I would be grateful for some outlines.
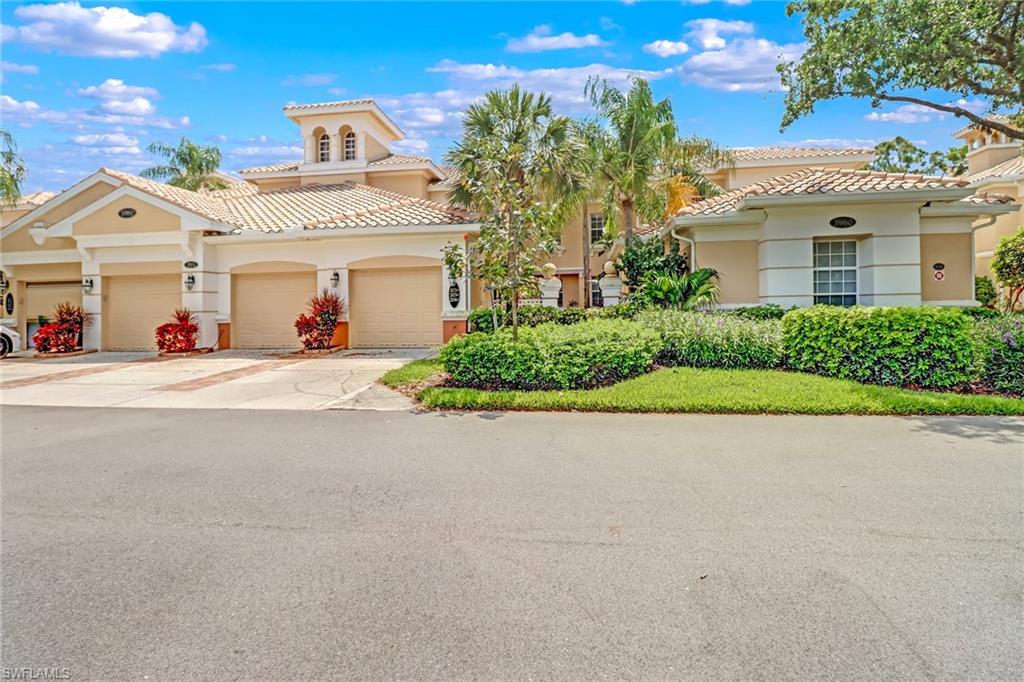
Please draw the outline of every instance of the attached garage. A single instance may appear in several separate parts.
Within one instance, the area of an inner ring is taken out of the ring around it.
[[[104,348],[111,350],[155,350],[155,328],[161,324],[170,321],[174,310],[182,307],[181,279],[179,274],[103,277],[103,307],[102,316],[105,332]]]
[[[31,338],[40,325],[40,318],[47,320],[52,319],[55,306],[61,303],[70,303],[77,306],[82,306],[82,290],[80,281],[66,282],[26,283],[25,298],[26,342],[31,346]]]
[[[300,271],[232,274],[232,346],[240,348],[292,348],[300,345],[294,326],[297,316],[305,310],[310,300],[316,293],[316,271],[312,269]]]
[[[438,345],[442,343],[441,272],[439,267],[418,268],[349,270],[349,298],[350,342],[353,347],[409,347]]]

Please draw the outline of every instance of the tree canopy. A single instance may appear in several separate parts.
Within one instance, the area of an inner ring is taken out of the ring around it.
[[[902,136],[898,136],[894,139],[882,142],[875,146],[875,158],[868,168],[872,170],[891,172],[918,173],[932,175],[958,176],[967,173],[966,145],[952,147],[945,151],[927,151],[918,147]]]
[[[801,14],[807,47],[799,61],[780,64],[778,68],[786,94],[781,129],[813,112],[819,102],[845,97],[868,98],[874,108],[890,101],[951,114],[1016,139],[1024,140],[1024,0],[797,0],[787,5],[787,15]],[[1012,126],[992,118],[993,113],[1010,109]],[[971,98],[983,98],[987,108],[980,114],[970,103]]]
[[[16,142],[11,134],[6,130],[0,128],[0,204],[7,206],[14,206],[21,195],[21,189],[27,174],[27,169],[18,151]]]
[[[167,163],[145,169],[140,173],[144,177],[165,181],[171,185],[195,191],[202,189],[222,189],[228,185],[216,175],[221,161],[221,153],[217,147],[198,145],[183,137],[175,147],[158,142],[153,143],[146,149],[152,154],[164,157]]]

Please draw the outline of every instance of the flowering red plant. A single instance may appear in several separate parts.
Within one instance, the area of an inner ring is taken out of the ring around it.
[[[87,320],[87,315],[81,307],[66,302],[59,304],[55,307],[53,321],[41,326],[32,337],[33,344],[38,352],[49,352],[58,353],[75,351],[81,347],[82,332]]]
[[[174,311],[173,321],[158,326],[155,332],[157,347],[162,352],[187,352],[195,349],[197,340],[198,327],[192,314],[188,309],[179,309]]]
[[[309,311],[299,315],[295,322],[296,330],[304,347],[308,350],[329,348],[338,323],[344,313],[344,303],[338,294],[325,288],[319,295],[313,297],[308,305]]]

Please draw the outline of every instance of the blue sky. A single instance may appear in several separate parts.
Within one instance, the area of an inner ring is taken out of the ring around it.
[[[590,113],[581,93],[588,74],[598,74],[623,85],[633,73],[649,78],[658,97],[670,97],[682,132],[706,135],[726,145],[804,144],[865,147],[900,134],[932,149],[954,144],[949,134],[963,123],[911,105],[872,110],[868,102],[851,100],[822,104],[814,115],[779,133],[782,99],[773,67],[780,54],[794,59],[802,50],[799,20],[786,18],[784,2],[639,2],[630,3],[334,3],[206,2],[77,4],[2,3],[2,125],[13,132],[30,167],[26,191],[63,189],[103,165],[134,172],[154,162],[144,148],[155,140],[172,143],[182,136],[221,147],[226,170],[302,157],[296,128],[280,111],[285,104],[374,96],[408,133],[399,150],[441,158],[459,129],[460,112],[484,91],[514,83],[550,93],[560,111],[581,117]]]

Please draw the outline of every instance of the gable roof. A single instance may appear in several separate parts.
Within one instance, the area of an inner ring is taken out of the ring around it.
[[[416,155],[390,153],[382,158],[367,163],[365,167],[361,167],[350,169],[331,168],[326,171],[332,173],[359,172],[366,170],[376,170],[409,165],[427,165],[440,177],[444,177],[444,171],[432,161],[429,157]],[[299,161],[289,161],[270,165],[249,167],[238,170],[241,175],[251,175],[269,173],[290,172],[297,171],[303,162]]]
[[[1024,155],[1019,155],[976,173],[964,176],[965,180],[976,186],[981,185],[992,184],[996,182],[1017,181],[1024,179]]]
[[[332,184],[310,184],[264,193],[232,188],[207,192],[195,192],[108,168],[101,168],[95,176],[98,181],[116,181],[118,185],[134,189],[188,211],[224,227],[230,233],[238,234],[246,231],[275,232],[291,229],[334,229],[464,225],[474,223],[475,219],[470,213],[425,200],[374,187],[352,182]],[[92,185],[81,184],[72,189],[76,192]]]
[[[804,146],[764,146],[762,147],[735,147],[730,149],[737,162],[796,160],[811,158],[845,158],[862,156],[873,157],[874,149],[857,147],[839,148]]]
[[[967,125],[955,131],[952,135],[957,137],[973,129],[977,129],[984,128],[985,126],[972,122]],[[1010,116],[1007,114],[993,114],[986,117],[986,118],[995,122],[1003,124],[1010,124]]]
[[[293,114],[300,115],[322,113],[334,113],[347,110],[370,110],[381,119],[386,128],[390,128],[392,133],[399,139],[404,138],[404,132],[401,128],[378,104],[375,99],[369,98],[353,99],[314,103],[297,103],[283,106],[284,113],[294,120]]]
[[[860,170],[812,168],[763,180],[687,206],[678,213],[676,218],[721,216],[742,209],[741,202],[756,197],[787,197],[798,198],[835,196],[838,200],[853,196],[880,193],[924,191],[963,190],[961,199],[971,203],[993,205],[1009,203],[1013,200],[1006,195],[972,194],[968,188],[970,183],[965,178],[930,176],[906,173],[890,173]]]

